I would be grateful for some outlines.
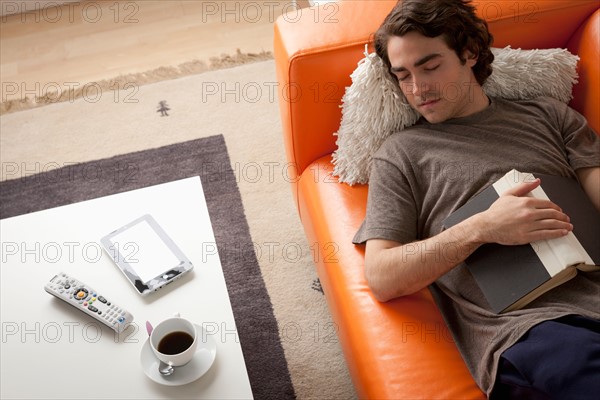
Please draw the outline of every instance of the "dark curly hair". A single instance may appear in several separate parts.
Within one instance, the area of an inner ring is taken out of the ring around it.
[[[401,0],[388,15],[375,34],[374,41],[375,50],[390,70],[391,66],[387,51],[387,47],[390,37],[401,36],[414,31],[431,38],[441,36],[450,49],[454,50],[462,63],[466,62],[463,56],[465,50],[469,51],[477,57],[479,61],[472,68],[477,81],[481,86],[492,73],[492,64],[494,57],[490,49],[494,37],[489,33],[487,22],[475,15],[475,7],[470,4],[470,0]],[[390,72],[396,82],[396,77]]]

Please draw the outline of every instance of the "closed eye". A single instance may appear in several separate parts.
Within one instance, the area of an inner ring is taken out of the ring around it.
[[[437,69],[440,65],[441,64],[437,64],[437,65],[431,67],[427,67],[423,69],[426,71],[433,71]]]

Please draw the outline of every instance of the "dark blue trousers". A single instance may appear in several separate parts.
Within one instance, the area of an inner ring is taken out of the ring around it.
[[[600,399],[600,321],[572,315],[541,323],[532,328],[516,343],[504,352],[500,359],[495,387],[489,399],[554,399],[575,400]]]

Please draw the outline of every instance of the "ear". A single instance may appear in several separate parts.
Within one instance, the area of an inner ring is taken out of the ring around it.
[[[465,60],[465,64],[472,68],[476,64],[479,56],[473,53],[469,50],[465,50],[463,54],[463,59]]]

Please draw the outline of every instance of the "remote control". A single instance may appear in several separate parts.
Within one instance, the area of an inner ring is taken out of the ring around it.
[[[132,314],[107,299],[89,286],[62,272],[53,277],[43,288],[49,293],[71,305],[94,318],[119,333],[121,333],[134,318]]]

